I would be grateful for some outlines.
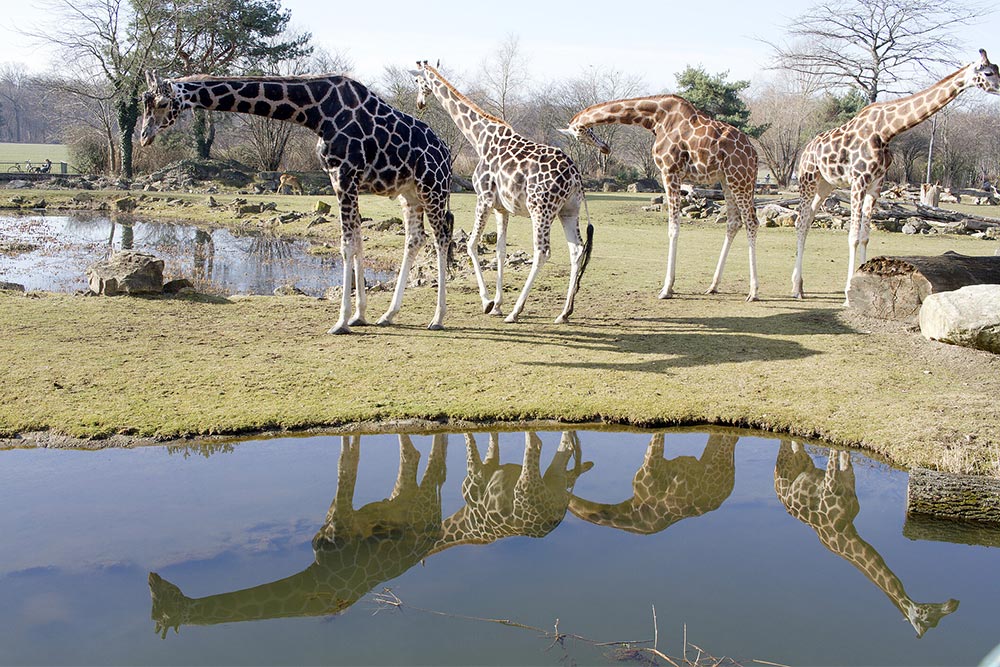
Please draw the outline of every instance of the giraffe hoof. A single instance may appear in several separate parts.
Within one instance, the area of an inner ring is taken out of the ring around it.
[[[492,314],[494,307],[494,300],[489,301],[484,303],[483,308],[483,314]]]
[[[746,302],[756,302],[760,301],[759,297],[755,295],[748,295],[746,299]]]
[[[351,333],[350,328],[346,325],[342,324],[338,324],[333,327],[327,331],[328,334],[339,335],[347,334]]]
[[[366,320],[362,317],[358,317],[352,319],[348,321],[348,326],[352,327],[357,326],[367,326],[368,324]]]
[[[503,316],[503,312],[499,305],[495,305],[491,310],[486,313],[492,316]]]
[[[715,288],[710,288],[703,294],[709,295],[718,294],[718,290]]]
[[[569,319],[567,315],[561,315],[555,319],[554,323],[557,324],[563,324],[568,323]]]
[[[504,322],[509,324],[516,323],[517,321],[517,316],[513,313],[509,314],[504,320]]]
[[[673,294],[672,291],[661,291],[658,295],[658,299],[664,300],[673,298]]]
[[[433,331],[440,331],[444,329],[444,324],[433,322],[428,325],[427,329]]]

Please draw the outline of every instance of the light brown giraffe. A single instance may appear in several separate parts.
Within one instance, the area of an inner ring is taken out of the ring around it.
[[[721,182],[727,206],[727,231],[715,273],[707,294],[717,293],[728,253],[739,227],[745,224],[749,247],[750,285],[747,301],[757,301],[758,295],[755,243],[759,224],[754,206],[754,187],[757,175],[758,156],[748,136],[733,126],[710,117],[682,98],[672,94],[610,101],[594,105],[574,115],[564,133],[596,146],[604,153],[610,153],[610,148],[590,128],[605,124],[639,125],[654,133],[655,139],[652,154],[663,181],[667,209],[669,246],[666,276],[659,298],[666,299],[673,297],[678,238],[680,227],[681,183],[711,184]]]
[[[550,255],[550,228],[555,217],[559,217],[568,243],[571,265],[570,279],[565,305],[555,323],[565,323],[573,311],[574,299],[591,254],[593,227],[588,221],[586,243],[580,238],[579,215],[581,204],[585,205],[582,176],[568,156],[557,148],[535,142],[520,135],[504,121],[485,112],[448,82],[436,68],[424,61],[416,63],[419,70],[412,72],[418,85],[417,107],[423,109],[430,94],[436,97],[475,150],[479,159],[473,174],[473,184],[477,194],[476,219],[467,246],[476,276],[485,314],[501,315],[503,265],[506,258],[506,235],[508,215],[530,216],[533,228],[533,259],[529,275],[514,307],[504,321],[514,323],[523,310],[529,292],[541,268]],[[491,209],[497,221],[497,279],[494,297],[490,299],[476,250]]]
[[[377,585],[400,575],[425,557],[438,542],[442,529],[441,488],[445,480],[446,434],[434,435],[424,476],[418,485],[417,472],[420,455],[408,436],[400,434],[400,461],[397,481],[389,498],[368,504],[355,511],[353,505],[360,451],[360,435],[343,437],[337,472],[337,491],[324,523],[313,539],[315,562],[302,572],[277,581],[241,590],[198,598],[187,597],[178,587],[154,573],[148,574],[155,631],[163,637],[171,627],[178,632],[181,625],[203,625],[287,617],[333,615],[344,611]]]
[[[775,467],[775,492],[790,514],[815,530],[823,546],[849,562],[885,593],[920,637],[929,629],[935,627],[943,617],[958,609],[959,602],[953,599],[940,603],[917,603],[910,598],[899,579],[892,571],[875,548],[860,537],[853,523],[860,509],[855,488],[855,478],[849,452],[830,449],[825,471],[815,466],[810,456],[799,442],[783,440],[780,444]]]
[[[718,509],[733,491],[735,478],[734,454],[738,436],[711,433],[700,460],[687,455],[666,460],[664,453],[664,434],[660,433],[652,436],[643,461],[633,480],[633,496],[617,504],[591,502],[572,494],[569,504],[569,511],[579,518],[596,525],[607,526],[639,534],[655,534],[686,518],[699,516]]]
[[[423,223],[425,213],[433,232],[437,253],[437,307],[428,329],[443,329],[447,260],[454,220],[448,208],[450,199],[451,165],[449,149],[425,123],[390,106],[362,84],[345,76],[219,77],[196,75],[175,79],[162,79],[151,71],[147,75],[148,90],[143,95],[144,112],[140,140],[143,146],[152,143],[159,131],[174,124],[183,110],[199,108],[256,115],[300,124],[318,135],[316,150],[339,202],[342,234],[341,243],[343,286],[339,318],[328,333],[348,334],[351,326],[365,325],[366,296],[362,238],[358,196],[363,187],[374,194],[397,197],[403,209],[406,236],[403,257],[391,305],[376,323],[390,325],[400,310],[410,268],[426,239]],[[354,314],[349,317],[352,286],[355,294]]]
[[[980,60],[963,67],[924,90],[903,98],[869,105],[848,122],[813,138],[803,150],[798,167],[800,209],[796,224],[797,238],[797,255],[792,277],[792,294],[796,299],[803,296],[802,266],[806,237],[819,207],[837,186],[849,188],[851,193],[851,218],[848,242],[849,247],[845,301],[855,267],[865,262],[872,210],[891,162],[889,143],[893,137],[929,118],[968,88],[976,87],[990,94],[1000,94],[1000,73],[997,66],[989,61],[985,50],[980,49]]]
[[[523,464],[500,464],[498,433],[490,433],[486,458],[482,460],[473,434],[466,434],[467,456],[467,475],[462,485],[462,494],[467,504],[443,521],[441,538],[430,553],[436,553],[457,545],[474,544],[488,544],[509,536],[544,537],[557,527],[565,516],[573,487],[579,475],[591,468],[592,462],[581,463],[580,440],[575,432],[563,432],[557,451],[543,475],[540,466],[542,441],[535,432],[526,432]],[[568,468],[571,458],[575,463]]]

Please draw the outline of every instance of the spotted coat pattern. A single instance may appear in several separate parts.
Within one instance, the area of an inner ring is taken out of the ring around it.
[[[550,229],[555,216],[560,218],[568,244],[571,262],[570,281],[564,309],[555,322],[566,322],[573,310],[574,299],[591,253],[593,228],[588,222],[586,244],[581,238],[578,221],[581,204],[585,204],[581,174],[567,155],[557,148],[535,142],[520,135],[505,122],[485,112],[451,85],[436,68],[421,61],[413,73],[418,85],[417,107],[422,108],[433,93],[476,151],[479,161],[474,171],[473,182],[477,195],[475,222],[467,247],[475,271],[484,312],[501,316],[503,266],[506,254],[506,235],[508,215],[530,216],[533,227],[533,259],[530,273],[515,305],[505,321],[514,323],[524,308],[528,294],[540,268],[550,256]],[[490,211],[494,211],[498,231],[497,254],[497,278],[494,297],[490,299],[478,257],[477,247]]]
[[[399,576],[424,558],[440,539],[442,527],[441,488],[444,482],[447,435],[439,434],[434,436],[423,479],[418,484],[417,475],[420,455],[408,436],[400,435],[400,461],[397,481],[389,498],[369,503],[355,511],[353,504],[359,464],[360,436],[344,436],[337,471],[337,491],[324,523],[313,539],[315,562],[303,571],[280,580],[241,590],[198,598],[189,598],[174,584],[153,573],[149,575],[153,619],[158,633],[165,635],[170,628],[178,630],[181,625],[206,625],[276,618],[330,615],[343,612],[379,584]]]
[[[749,247],[750,277],[748,301],[758,300],[758,282],[756,266],[755,243],[759,225],[754,206],[754,187],[757,174],[758,156],[748,136],[733,126],[709,117],[683,98],[672,94],[610,101],[594,105],[575,114],[564,132],[609,153],[611,149],[592,132],[591,127],[607,124],[639,125],[654,133],[655,138],[652,155],[663,180],[668,217],[669,250],[666,275],[659,299],[671,298],[674,293],[677,242],[680,226],[680,187],[682,183],[709,184],[721,182],[727,206],[728,222],[726,236],[713,280],[707,293],[716,293],[731,244],[741,225],[745,225]]]
[[[798,167],[800,207],[797,223],[797,256],[792,278],[792,293],[795,298],[803,297],[802,264],[807,234],[819,207],[836,187],[849,188],[851,193],[851,210],[846,295],[856,266],[864,263],[870,231],[871,214],[892,159],[889,144],[892,138],[929,118],[968,88],[975,87],[992,94],[1000,94],[1000,77],[997,66],[989,61],[985,51],[980,49],[980,60],[958,70],[926,89],[907,97],[869,105],[851,120],[812,139],[803,150]]]
[[[252,114],[297,123],[315,132],[319,137],[316,150],[339,201],[342,227],[343,289],[339,319],[329,333],[348,333],[351,325],[365,325],[366,295],[363,274],[363,252],[357,194],[362,188],[379,195],[398,197],[403,209],[406,234],[405,249],[392,303],[378,324],[391,324],[401,306],[409,270],[426,238],[422,221],[426,214],[436,243],[438,266],[438,306],[429,328],[442,329],[445,312],[446,261],[454,221],[449,211],[451,166],[448,148],[425,123],[390,106],[362,84],[343,76],[251,77],[214,77],[199,75],[164,80],[148,72],[141,139],[144,146],[152,142],[157,132],[173,124],[183,110],[196,108]],[[351,285],[356,293],[354,315],[349,319]]]
[[[667,460],[664,454],[664,434],[653,434],[642,465],[633,478],[633,498],[614,504],[592,502],[573,495],[570,500],[569,511],[580,518],[596,525],[607,526],[639,534],[655,534],[684,519],[699,516],[717,509],[732,493],[735,480],[735,447],[738,441],[738,436],[711,434],[700,459],[686,455]]]
[[[799,442],[781,441],[775,467],[774,480],[776,494],[791,516],[813,528],[824,547],[849,562],[884,592],[914,628],[918,637],[937,625],[941,618],[957,609],[959,601],[951,599],[943,603],[917,603],[910,598],[898,577],[893,573],[877,550],[860,536],[853,523],[860,509],[855,488],[855,477],[849,452],[831,449],[825,470],[816,467],[806,449]]]

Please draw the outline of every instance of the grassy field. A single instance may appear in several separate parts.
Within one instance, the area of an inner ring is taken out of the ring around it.
[[[34,166],[40,166],[47,158],[53,162],[53,173],[58,171],[60,162],[69,162],[69,155],[68,146],[60,144],[0,143],[0,171],[5,172],[16,163],[24,167],[27,160],[30,160]]]
[[[665,214],[641,212],[646,195],[596,194],[588,198],[596,231],[594,253],[569,325],[555,325],[568,281],[568,255],[560,227],[553,230],[553,258],[544,268],[518,325],[482,314],[474,279],[465,269],[450,281],[445,331],[424,329],[433,314],[434,288],[408,289],[396,326],[357,328],[350,337],[325,334],[337,317],[337,304],[303,297],[89,298],[50,294],[0,295],[0,368],[6,369],[0,388],[0,436],[39,431],[90,439],[117,435],[163,438],[363,424],[372,429],[381,420],[438,420],[453,423],[545,419],[647,426],[713,424],[754,427],[865,448],[900,464],[1000,475],[1000,360],[996,356],[932,342],[900,326],[858,319],[842,309],[847,232],[815,229],[810,233],[805,262],[805,301],[789,298],[795,243],[793,228],[761,229],[758,241],[761,302],[747,304],[748,272],[745,235],[735,242],[720,294],[706,295],[725,228],[714,222],[685,223],[680,236],[675,299],[657,300],[666,264]],[[993,254],[997,243],[956,236],[910,236],[874,231],[868,254],[933,255],[950,249],[967,254]],[[203,196],[189,196],[189,207],[152,197],[142,200],[139,214],[224,222],[230,214],[202,206]],[[400,235],[370,232],[365,250],[396,266],[403,245]],[[393,200],[363,197],[362,214],[378,219],[400,214]],[[528,220],[512,219],[509,252],[531,249]],[[453,196],[456,228],[470,229],[474,196]],[[526,266],[509,270],[504,303],[509,310],[526,276]],[[281,210],[311,210],[316,197],[272,197]],[[369,321],[375,321],[391,300],[388,291],[369,294]],[[337,246],[337,225],[329,222],[307,231]],[[292,233],[306,233],[304,220],[283,227]],[[33,442],[11,438],[9,447]],[[52,207],[58,196],[43,192]]]

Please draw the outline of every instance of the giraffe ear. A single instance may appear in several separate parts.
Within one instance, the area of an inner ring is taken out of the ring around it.
[[[979,49],[979,53],[981,57],[981,64],[985,66],[991,64],[988,58],[987,53],[984,49]]]

